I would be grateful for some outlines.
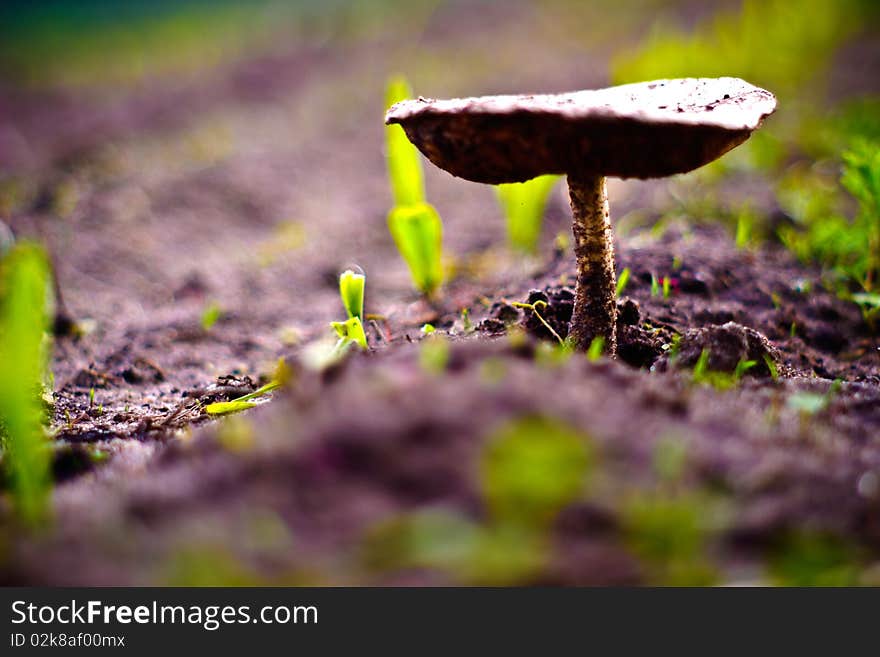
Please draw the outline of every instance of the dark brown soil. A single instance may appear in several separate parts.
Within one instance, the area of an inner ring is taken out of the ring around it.
[[[665,489],[656,466],[658,445],[684,444],[687,459],[671,490],[696,502],[707,528],[704,556],[723,582],[764,581],[768,561],[791,536],[819,536],[842,544],[863,573],[880,558],[880,342],[854,306],[823,290],[818,275],[775,246],[739,251],[721,227],[672,226],[659,236],[647,231],[628,234],[617,242],[617,269],[632,272],[619,305],[618,361],[554,356],[555,339],[533,315],[509,302],[547,300],[546,320],[564,338],[572,307],[573,255],[552,250],[552,233],[567,230],[568,209],[561,190],[551,199],[541,257],[526,263],[502,250],[502,222],[488,189],[427,170],[428,194],[445,220],[445,246],[458,272],[436,307],[417,300],[383,223],[389,201],[382,159],[381,87],[388,63],[370,46],[353,53],[319,49],[274,56],[181,90],[152,90],[108,106],[74,95],[59,105],[22,92],[0,126],[22,146],[2,164],[4,172],[24,172],[21,200],[6,219],[18,237],[36,236],[50,245],[67,309],[90,332],[56,341],[54,426],[58,446],[53,528],[35,536],[15,529],[5,505],[0,511],[0,581],[7,584],[300,583],[343,584],[481,583],[626,584],[665,581],[630,541],[627,501]],[[590,491],[555,518],[540,566],[516,576],[494,578],[374,558],[377,534],[413,511],[441,511],[475,524],[488,519],[479,471],[485,443],[505,421],[531,416],[559,419],[577,429],[595,449],[598,466]],[[322,374],[300,364],[306,344],[329,333],[328,322],[341,316],[336,276],[354,262],[367,271],[367,312],[382,316],[368,326],[371,349]],[[204,414],[204,404],[237,396],[268,380],[282,356],[294,371],[289,385],[255,410],[219,422]],[[524,88],[546,90],[595,86],[605,81],[582,70],[605,53],[582,53],[551,75],[513,55]],[[611,182],[612,216],[643,207],[663,188],[659,183]],[[424,368],[420,326],[429,320],[450,340],[449,360],[442,374]],[[756,361],[739,380],[719,379],[722,389],[693,381],[692,368],[706,348],[710,370],[733,371],[741,361]],[[473,89],[481,83],[463,73],[446,77],[430,95]],[[808,413],[792,398],[827,395],[821,407]],[[211,303],[223,310],[216,324],[204,329],[200,318]],[[668,297],[652,293],[652,279],[670,278]],[[501,22],[496,38],[510,38]]]

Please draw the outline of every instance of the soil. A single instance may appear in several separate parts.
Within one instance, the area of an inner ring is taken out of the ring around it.
[[[0,509],[0,581],[6,584],[72,585],[186,583],[440,584],[481,581],[444,570],[397,563],[377,568],[367,549],[377,529],[414,511],[439,510],[479,523],[488,516],[479,473],[484,445],[505,421],[534,415],[561,420],[575,428],[596,451],[601,475],[589,494],[563,510],[552,525],[547,557],[539,567],[506,583],[631,584],[657,581],[628,541],[622,499],[661,486],[655,461],[659,444],[673,440],[686,446],[687,459],[675,487],[719,501],[726,510],[706,549],[725,583],[760,579],[772,550],[794,534],[832,536],[853,547],[863,568],[880,559],[880,340],[855,307],[823,289],[819,275],[774,245],[738,250],[725,230],[704,220],[625,234],[616,243],[616,271],[631,270],[619,304],[618,360],[554,357],[555,338],[534,315],[510,303],[547,301],[543,317],[563,339],[572,310],[575,263],[570,249],[556,250],[552,234],[567,230],[568,210],[561,186],[551,200],[540,255],[528,260],[503,250],[503,224],[489,189],[427,169],[428,195],[444,217],[446,251],[457,256],[444,296],[432,306],[415,296],[383,222],[390,202],[382,154],[381,87],[387,62],[370,46],[351,50],[311,48],[255,60],[189,85],[144,90],[110,102],[77,92],[17,93],[0,121],[0,135],[20,146],[2,161],[3,171],[26,172],[21,203],[6,218],[17,238],[38,237],[52,251],[65,307],[85,331],[55,339],[55,525],[39,535],[16,530],[6,505]],[[306,367],[303,355],[341,314],[336,276],[352,263],[366,270],[369,350],[321,373]],[[205,414],[205,404],[237,397],[269,380],[282,357],[292,372],[289,383],[251,411],[220,421]],[[664,183],[610,182],[611,215],[618,218],[663,196]],[[423,323],[432,322],[449,342],[449,361],[440,374],[424,366]],[[527,88],[578,88],[602,84],[579,70],[587,55]],[[743,361],[755,361],[738,380],[716,386],[695,382],[692,370],[705,349],[711,371],[732,372]],[[806,393],[825,398],[811,413],[795,402]],[[220,309],[219,320],[207,329],[201,319],[211,304]],[[668,295],[652,290],[652,279],[669,278]]]

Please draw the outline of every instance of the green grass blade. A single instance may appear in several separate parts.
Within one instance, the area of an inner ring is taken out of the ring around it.
[[[49,470],[50,454],[43,427],[44,411],[40,394],[47,368],[47,342],[44,334],[48,325],[47,306],[50,274],[48,260],[40,246],[24,243],[12,248],[0,264],[0,421],[7,474],[10,478],[13,501],[18,515],[26,523],[33,527],[46,519],[51,485]]]
[[[434,208],[425,202],[416,205],[395,207],[388,216],[389,228],[399,251],[409,267],[414,284],[425,296],[431,296],[438,288],[443,280],[442,259],[442,221]]]
[[[628,283],[631,274],[631,270],[627,266],[621,273],[618,279],[616,286],[615,296],[618,298],[622,295]]]
[[[551,192],[560,176],[554,175],[543,175],[523,183],[502,184],[496,187],[497,197],[506,217],[508,243],[513,249],[526,253],[534,253],[537,248],[547,201]]]
[[[388,170],[395,206],[405,206],[425,202],[423,171],[419,152],[410,142],[401,126],[397,125],[386,126],[386,153]],[[386,110],[395,103],[412,97],[412,91],[407,81],[399,75],[390,79],[387,84],[385,98]]]
[[[257,404],[253,402],[243,401],[230,401],[226,402],[218,402],[210,404],[205,407],[205,412],[210,415],[222,415],[244,411],[257,406]]]
[[[243,402],[260,397],[280,387],[281,383],[277,381],[272,381],[252,392],[232,400],[236,402]]]

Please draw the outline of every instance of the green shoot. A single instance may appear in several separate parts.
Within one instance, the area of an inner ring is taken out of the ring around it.
[[[436,329],[432,324],[426,323],[421,327],[420,332],[424,335],[429,335],[435,333]]]
[[[340,295],[348,317],[346,321],[335,321],[330,323],[339,338],[330,355],[330,360],[336,360],[345,355],[350,347],[354,345],[364,350],[368,349],[368,344],[362,322],[364,301],[365,275],[346,270],[340,277]]]
[[[43,426],[44,411],[40,396],[47,369],[48,344],[45,332],[48,326],[47,307],[50,274],[48,261],[41,247],[30,244],[20,244],[11,248],[0,264],[0,425],[6,470],[10,480],[13,503],[19,517],[28,525],[35,526],[47,517],[50,486],[50,455]]]
[[[778,369],[775,363],[769,355],[765,353],[762,357],[767,368],[773,381],[777,381],[779,377]]]
[[[653,272],[651,275],[651,285],[650,292],[652,297],[656,297],[660,295],[660,286],[659,281],[656,276]]]
[[[617,281],[615,294],[618,299],[623,293],[628,283],[631,274],[631,270],[627,266],[621,273]]]
[[[402,127],[398,125],[386,126],[387,165],[395,206],[402,207],[424,203],[425,197],[422,166],[419,152],[409,141]],[[385,101],[386,111],[391,105],[414,96],[409,84],[402,76],[395,76],[389,80],[386,87]]]
[[[559,177],[555,175],[543,175],[523,183],[502,184],[496,187],[496,194],[506,218],[508,242],[515,250],[526,253],[535,253],[538,244],[547,200]]]
[[[463,308],[461,311],[461,316],[463,329],[465,333],[471,333],[474,329],[473,324],[470,319],[470,312],[469,308]]]
[[[356,273],[351,270],[347,270],[340,275],[339,283],[340,295],[349,320],[356,316],[362,323],[364,318],[364,301],[365,275],[361,273]]]
[[[733,372],[711,370],[709,367],[710,353],[708,349],[703,349],[697,361],[694,366],[692,374],[692,381],[697,384],[705,384],[710,385],[718,390],[726,390],[735,386],[739,383],[746,372],[757,364],[757,361],[741,359],[737,364]]]
[[[513,302],[509,305],[519,308],[530,310],[541,323],[562,346],[566,343],[563,339],[544,318],[541,314],[547,307],[548,303],[542,300],[539,300],[532,304],[523,302]]]
[[[254,391],[235,399],[234,401],[248,401],[262,396],[280,387],[281,383],[277,381],[271,381]]]
[[[740,360],[737,364],[734,373],[734,380],[738,382],[746,372],[757,364],[757,361],[753,360]]]
[[[708,366],[710,354],[709,349],[703,349],[693,369],[693,379],[697,382],[703,381],[708,370]]]
[[[668,299],[670,295],[671,291],[671,278],[665,275],[662,279],[662,295],[664,299]]]
[[[205,412],[210,415],[223,415],[242,411],[258,406],[252,400],[262,396],[280,387],[281,383],[277,381],[273,381],[252,392],[227,402],[218,402],[210,404],[205,407]]]
[[[216,301],[210,303],[204,310],[201,316],[200,321],[202,327],[205,331],[209,331],[223,315],[223,309]]]
[[[858,304],[862,312],[862,316],[872,331],[876,328],[875,321],[880,314],[880,294],[860,293],[852,295],[853,301]]]
[[[246,410],[256,407],[256,403],[244,401],[234,401],[212,403],[205,407],[205,412],[210,415],[223,415],[240,412]]]
[[[597,336],[592,340],[587,352],[587,359],[593,362],[598,361],[601,357],[604,351],[605,340],[603,336]]]
[[[388,215],[388,225],[398,250],[408,266],[414,283],[417,289],[428,297],[432,297],[441,284],[443,279],[442,256],[442,221],[434,208],[426,202],[403,206],[398,204]]]
[[[368,349],[368,345],[365,333],[362,325],[360,319],[355,316],[343,322],[331,322],[331,325],[336,332],[339,339],[335,349],[338,351],[341,349],[347,349],[349,345],[355,345],[364,350]]]

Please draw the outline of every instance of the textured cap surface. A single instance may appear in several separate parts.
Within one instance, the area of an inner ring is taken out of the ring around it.
[[[744,141],[776,107],[775,95],[735,77],[662,80],[553,95],[514,95],[442,100],[417,99],[396,103],[386,113],[386,124],[401,124],[410,140],[437,166],[457,176],[482,183],[520,182],[544,174],[586,173],[639,178],[659,177],[690,171],[712,161]]]

